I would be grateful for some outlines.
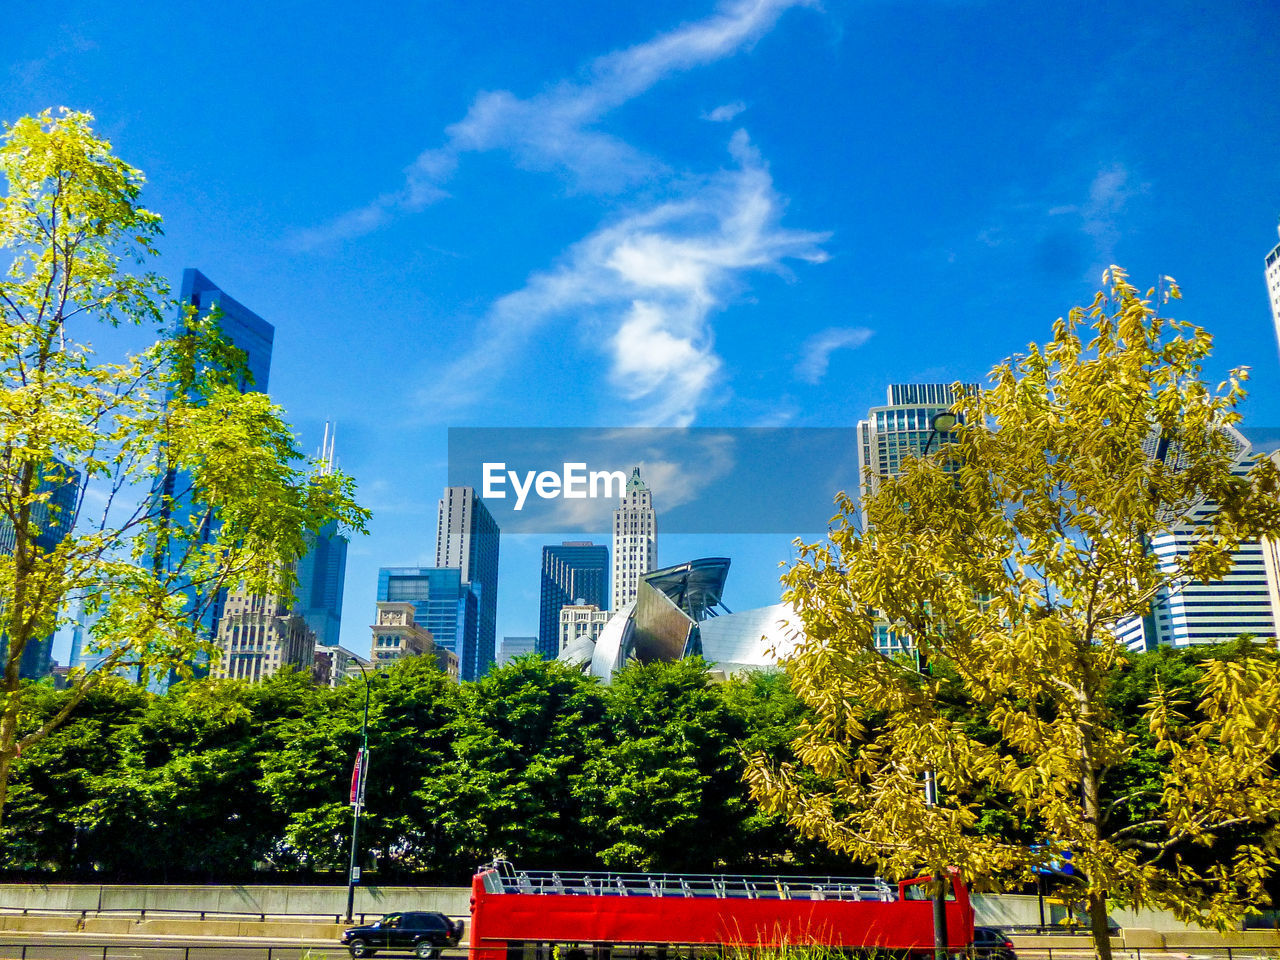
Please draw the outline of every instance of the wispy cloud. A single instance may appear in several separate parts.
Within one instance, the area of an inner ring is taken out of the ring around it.
[[[1124,224],[1135,200],[1148,192],[1150,186],[1121,161],[1113,161],[1071,170],[1033,192],[1017,192],[996,211],[993,219],[976,235],[979,242],[989,247],[1013,246],[1032,251],[1037,265],[1047,273],[1094,281],[1101,270],[1121,257],[1118,247],[1124,235]],[[1062,202],[1074,196],[1074,202]]]
[[[858,327],[837,327],[824,329],[808,338],[802,346],[802,356],[795,368],[795,374],[802,381],[811,384],[817,384],[826,376],[831,356],[836,350],[856,348],[864,344],[874,333],[870,329]]]
[[[610,379],[638,422],[648,425],[688,425],[720,373],[721,360],[715,351],[712,314],[725,305],[745,271],[783,271],[788,259],[818,263],[828,259],[821,246],[828,234],[787,229],[780,225],[783,203],[774,188],[769,171],[743,131],[736,132],[729,145],[737,167],[718,173],[682,197],[624,217],[570,246],[557,268],[533,275],[524,287],[495,302],[474,339],[485,346],[458,359],[423,400],[438,413],[476,399],[519,351],[529,335],[552,319],[591,312],[594,328],[584,331],[584,345],[591,350],[605,343],[610,360]]]
[[[611,192],[661,170],[660,162],[595,126],[610,112],[647,91],[665,77],[724,59],[760,37],[789,7],[810,5],[814,0],[732,0],[708,18],[683,25],[649,41],[599,57],[587,65],[580,80],[564,80],[525,100],[506,90],[480,92],[464,118],[446,129],[445,143],[422,153],[407,170],[404,186],[320,226],[298,232],[290,240],[295,249],[314,249],[372,232],[399,211],[419,209],[448,196],[446,186],[464,153],[498,150],[507,151],[522,168],[565,174],[580,190]]]
[[[703,119],[713,122],[723,123],[731,121],[747,109],[746,104],[742,101],[737,101],[721,105],[708,112],[703,114]]]

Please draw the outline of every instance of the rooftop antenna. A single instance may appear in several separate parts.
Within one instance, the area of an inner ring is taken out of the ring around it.
[[[321,450],[319,454],[320,468],[321,475],[326,476],[332,475],[335,468],[336,424],[326,420]]]

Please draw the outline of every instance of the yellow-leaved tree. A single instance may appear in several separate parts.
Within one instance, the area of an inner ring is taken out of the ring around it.
[[[281,410],[262,392],[245,392],[245,358],[220,333],[217,316],[178,311],[161,277],[143,269],[161,232],[160,217],[140,206],[141,174],[113,154],[110,144],[93,134],[91,115],[65,110],[22,119],[7,127],[0,150],[6,192],[0,202],[0,251],[6,271],[0,279],[0,644],[4,650],[0,688],[0,817],[15,756],[59,725],[91,689],[122,668],[158,672],[182,671],[212,646],[200,620],[222,591],[243,583],[252,594],[290,594],[293,561],[305,550],[305,533],[335,521],[361,531],[369,514],[355,503],[351,478],[307,465]],[[87,645],[99,663],[92,672],[72,671],[71,692],[56,715],[42,718],[24,711],[21,670],[24,654],[69,621],[72,603],[81,604],[92,624]],[[121,324],[143,328],[151,346],[106,360],[96,355],[91,341]]]
[[[807,636],[787,665],[794,687],[813,712],[794,743],[799,764],[775,766],[757,758],[748,774],[755,797],[808,835],[895,876],[952,865],[981,888],[1018,884],[1070,851],[1099,957],[1109,958],[1108,905],[1164,907],[1185,919],[1222,926],[1264,902],[1280,839],[1280,670],[1273,656],[1208,662],[1193,703],[1158,692],[1148,705],[1141,734],[1125,731],[1108,709],[1107,695],[1127,652],[1116,636],[1167,590],[1224,577],[1241,542],[1280,532],[1280,477],[1272,460],[1260,457],[1246,472],[1235,424],[1245,372],[1236,370],[1216,390],[1203,381],[1212,338],[1202,329],[1166,317],[1113,266],[1093,303],[1056,322],[1051,341],[997,365],[986,390],[967,396],[956,386],[956,434],[932,455],[907,461],[900,476],[879,479],[864,501],[862,525],[845,495],[826,542],[807,545],[783,579]],[[1141,745],[1164,765],[1163,782],[1140,783],[1126,795],[1117,775]],[[981,829],[982,817],[995,806],[1007,811],[1038,844]],[[913,641],[916,657],[891,656],[876,649],[877,624]],[[1206,862],[1204,848],[1244,826],[1247,839]],[[936,775],[938,802],[929,804],[921,784]],[[1175,533],[1185,549],[1153,551]],[[1164,302],[1179,293],[1169,280]]]

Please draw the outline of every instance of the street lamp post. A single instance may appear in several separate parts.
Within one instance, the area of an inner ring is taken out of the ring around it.
[[[354,660],[361,672],[365,685],[365,699],[361,734],[362,742],[353,774],[352,793],[353,818],[348,879],[348,892],[346,912],[346,922],[351,923],[353,916],[354,894],[357,875],[357,843],[359,823],[363,805],[365,781],[368,764],[368,739],[367,734],[370,694],[369,676],[364,667],[358,660]]]
[[[948,949],[948,942],[946,911],[946,898],[947,880],[941,877],[935,877],[935,889],[933,895],[933,920],[935,960],[946,960]],[[927,456],[935,437],[940,433],[949,433],[956,425],[959,418],[948,410],[933,415],[931,419],[931,431],[924,447],[922,455]],[[937,784],[935,771],[930,769],[925,772],[925,798],[927,807],[937,806]]]
[[[927,456],[933,441],[939,433],[948,433],[955,427],[959,419],[956,414],[946,411],[935,414],[931,419],[931,431],[921,454]]]

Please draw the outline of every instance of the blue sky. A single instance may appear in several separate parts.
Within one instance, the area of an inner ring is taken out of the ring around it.
[[[175,281],[193,265],[277,327],[271,387],[308,449],[318,448],[325,419],[338,422],[338,457],[375,513],[370,535],[351,544],[343,645],[366,650],[378,566],[431,563],[449,426],[850,426],[894,381],[980,379],[999,359],[1048,334],[1052,319],[1091,297],[1103,267],[1117,261],[1142,285],[1170,273],[1186,294],[1176,313],[1215,332],[1219,365],[1253,367],[1246,426],[1280,425],[1280,371],[1261,270],[1280,212],[1280,60],[1273,55],[1274,10],[1257,2],[1048,5],[1002,2],[830,2],[662,0],[642,4],[386,2],[373,10],[323,1],[230,5],[142,0],[121,9],[78,0],[28,11],[9,20],[0,118],[63,104],[92,112],[120,155],[147,173],[146,203],[166,219],[161,270]],[[788,536],[663,537],[660,563],[713,554],[735,558],[726,600],[735,609],[776,600],[777,561],[789,557]],[[498,635],[535,632],[539,538],[504,539]]]

